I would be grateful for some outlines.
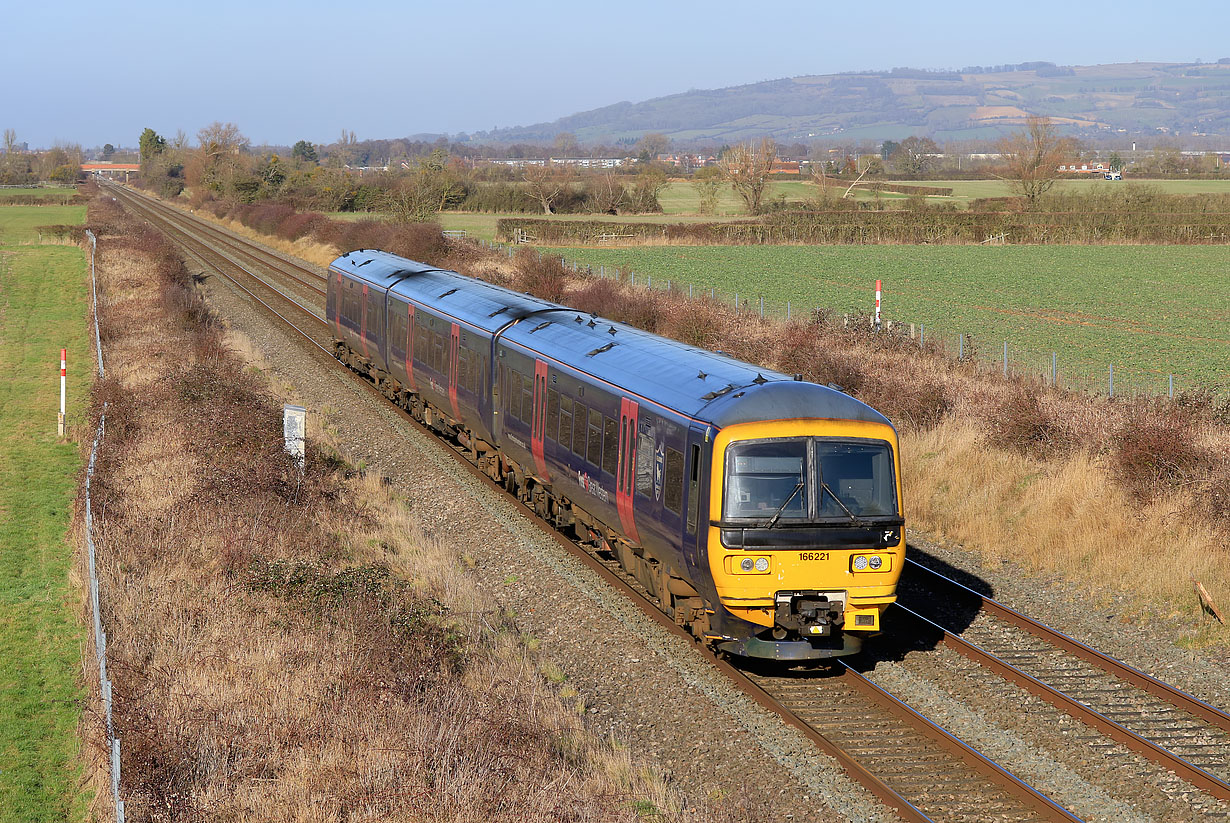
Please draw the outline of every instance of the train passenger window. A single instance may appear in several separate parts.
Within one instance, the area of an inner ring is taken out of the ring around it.
[[[560,416],[560,399],[558,391],[554,389],[548,389],[547,398],[547,415],[545,437],[554,440],[557,438]]]
[[[599,468],[602,464],[602,416],[600,412],[591,408],[589,411],[588,430],[587,458],[588,462]]]
[[[587,419],[588,412],[587,407],[578,401],[575,404],[573,422],[573,443],[572,448],[574,453],[582,458],[586,458],[586,441]]]
[[[602,467],[604,472],[615,475],[618,468],[619,444],[619,423],[608,416],[605,420],[605,428],[602,455]]]
[[[573,422],[573,398],[561,394],[559,401],[559,415],[558,442],[564,450],[570,450],[572,446]]]
[[[648,498],[652,498],[653,494],[655,463],[655,440],[652,434],[641,431],[638,435],[638,444],[636,462],[636,492]]]
[[[523,378],[521,382],[522,388],[522,403],[521,407],[522,415],[522,419],[528,424],[534,424],[534,378]]]
[[[682,453],[670,448],[666,448],[663,484],[663,492],[664,504],[667,509],[677,514],[681,513],[681,508],[683,488],[683,476],[684,470]]]
[[[415,327],[414,354],[414,359],[418,362],[424,364],[429,364],[430,358],[430,349],[428,332],[425,326],[420,322],[416,320]]]
[[[443,336],[435,332],[431,332],[432,344],[430,367],[437,372],[443,372],[444,350],[444,345]]]
[[[700,472],[701,450],[698,445],[692,445],[691,450],[691,468],[689,480],[689,493],[687,527],[689,533],[695,533],[697,524],[700,498]]]
[[[509,416],[515,419],[521,419],[521,407],[522,389],[521,385],[522,381],[521,376],[518,372],[510,370],[509,375],[509,385],[508,389],[509,405]]]

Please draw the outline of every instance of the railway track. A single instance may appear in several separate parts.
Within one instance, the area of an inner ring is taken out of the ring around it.
[[[894,620],[915,634],[934,634],[944,645],[1040,698],[1101,733],[1109,741],[1122,745],[1172,772],[1187,783],[1223,803],[1230,802],[1230,715],[1223,711],[1010,608],[915,560],[906,560],[911,576],[930,597],[901,597],[894,608]],[[941,603],[953,604],[965,601],[978,617],[959,633],[943,628],[944,617],[925,604]],[[1225,807],[1205,812],[1208,818],[1230,819]],[[1109,742],[1092,742],[1094,750],[1111,746]]]
[[[741,672],[722,659],[712,658],[714,665],[748,695],[783,718],[842,764],[849,774],[906,820],[1075,820],[1079,818],[943,730],[851,668],[843,665],[830,676],[799,672]],[[247,243],[189,216],[126,190],[108,187],[123,203],[162,230],[193,260],[225,277],[312,344],[316,356],[351,375],[332,355],[330,333],[323,319],[323,307],[302,300],[306,271],[321,282],[324,276]],[[1217,761],[1216,744],[1193,741],[1189,726],[1159,727],[1149,736],[1131,730],[1133,718],[1103,706],[1101,711],[1090,706],[1099,689],[1091,686],[1064,696],[1068,703],[1083,705],[1103,720],[1080,718],[1117,743],[1120,728],[1181,763],[1199,770],[1187,782],[1220,799],[1225,754]],[[647,615],[678,635],[691,638],[671,621],[636,580],[623,572],[615,560],[568,540],[534,516],[532,522],[622,592],[631,596]],[[1011,660],[1026,667],[1047,657],[1044,649],[1015,645],[1013,635],[988,629],[987,643],[996,653],[943,633],[946,645],[977,647],[982,665],[995,666],[985,658]],[[502,489],[465,458],[463,448],[451,446],[449,453],[488,488]],[[384,399],[377,387],[355,376],[355,382]],[[903,608],[901,613],[929,624],[936,633],[943,630]],[[1141,708],[1138,726],[1144,729],[1149,712]],[[1063,694],[1031,674],[1028,680]],[[419,430],[430,432],[410,416],[404,417]],[[308,292],[323,296],[322,288],[309,287]],[[1185,739],[1199,750],[1182,749]],[[278,282],[298,294],[286,294]],[[1213,725],[1223,735],[1227,727]],[[533,512],[518,501],[525,514]],[[914,566],[920,576],[926,567]]]

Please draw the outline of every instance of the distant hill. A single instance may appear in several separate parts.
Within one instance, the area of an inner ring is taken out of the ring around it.
[[[959,72],[897,69],[891,71],[796,77],[713,90],[694,90],[637,103],[623,102],[534,125],[501,129],[471,136],[481,142],[549,142],[559,132],[572,132],[582,143],[612,143],[659,131],[677,140],[729,142],[767,134],[780,142],[823,138],[852,139],[898,139],[913,134],[941,140],[991,139],[1018,128],[1028,114],[1047,115],[1081,135],[1192,133],[1230,136],[1230,57],[1213,64],[1136,63],[1063,67],[1041,62],[997,67],[970,67]]]

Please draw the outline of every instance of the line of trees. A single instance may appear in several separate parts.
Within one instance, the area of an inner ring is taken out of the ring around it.
[[[68,184],[75,182],[79,176],[82,151],[80,144],[57,143],[51,149],[35,152],[26,151],[13,128],[5,128],[2,134],[3,155],[0,159],[0,185],[31,185],[41,182]]]

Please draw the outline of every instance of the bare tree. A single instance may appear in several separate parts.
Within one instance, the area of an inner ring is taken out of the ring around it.
[[[693,175],[691,185],[697,193],[699,198],[698,210],[700,214],[710,215],[716,213],[720,194],[720,190],[724,182],[723,174],[719,168],[714,166],[707,166],[697,170]]]
[[[587,206],[593,213],[618,214],[621,207],[625,206],[627,199],[627,193],[623,184],[612,171],[607,171],[597,175],[591,176],[586,183]]]
[[[6,128],[3,133],[3,141],[5,154],[10,155],[16,153],[17,139],[15,130],[11,128]]]
[[[659,168],[647,167],[637,174],[630,198],[635,212],[642,213],[661,212],[662,208],[658,198],[667,185],[668,181],[665,171]]]
[[[670,146],[672,140],[663,133],[651,132],[642,136],[634,147],[634,151],[640,157],[649,161],[655,160],[658,155],[666,153]]]
[[[561,132],[555,135],[553,142],[553,151],[557,157],[572,157],[577,156],[580,150],[579,143],[574,133],[569,132]]]
[[[776,144],[771,139],[765,138],[755,145],[749,142],[736,145],[727,151],[720,161],[725,177],[735,192],[744,202],[750,214],[758,214],[761,209],[764,193],[776,156]]]
[[[1045,117],[1031,116],[1026,119],[1025,129],[1002,140],[999,147],[1005,166],[1004,178],[1008,180],[1013,191],[1026,197],[1030,206],[1034,206],[1039,198],[1052,188],[1059,174],[1058,168],[1075,149],[1072,140],[1058,137],[1051,119]]]
[[[543,209],[544,214],[552,214],[552,205],[568,188],[572,182],[572,177],[565,168],[553,164],[548,160],[542,165],[529,164],[524,168],[523,179],[528,185],[529,195],[539,202]]]

